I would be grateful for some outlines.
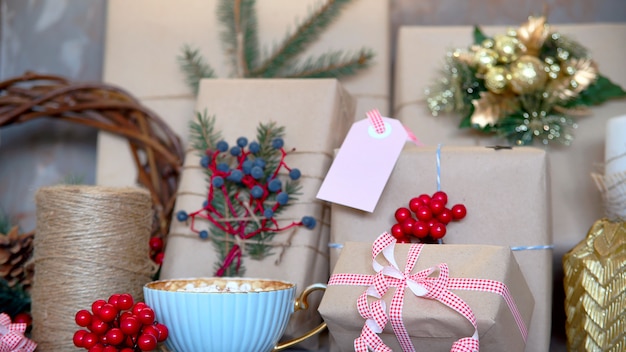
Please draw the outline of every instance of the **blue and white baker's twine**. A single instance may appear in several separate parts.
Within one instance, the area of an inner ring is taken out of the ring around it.
[[[437,191],[441,191],[441,149],[442,145],[441,143],[437,145],[436,154],[436,185]],[[534,245],[530,246],[510,246],[511,251],[537,250],[550,250],[554,249],[554,245]],[[329,248],[341,249],[344,245],[340,243],[332,243],[327,243]],[[442,239],[438,240],[439,244],[443,243]]]

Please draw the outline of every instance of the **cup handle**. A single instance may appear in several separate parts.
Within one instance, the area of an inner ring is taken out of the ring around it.
[[[317,283],[311,285],[307,287],[295,301],[294,313],[300,310],[305,310],[309,308],[308,299],[308,295],[313,292],[318,290],[325,291],[326,289],[326,285],[321,283]],[[325,322],[322,322],[321,324],[299,337],[286,341],[275,346],[273,350],[274,352],[279,351],[292,346],[305,340],[310,337],[315,335],[323,331],[327,326]]]

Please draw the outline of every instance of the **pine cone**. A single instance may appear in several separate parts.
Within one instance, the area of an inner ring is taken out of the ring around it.
[[[34,232],[24,233],[20,234],[16,225],[6,234],[0,233],[0,278],[6,280],[9,287],[13,287],[19,284],[23,286],[24,290],[28,290],[32,282],[33,270],[26,265],[27,261],[32,257],[33,247]]]

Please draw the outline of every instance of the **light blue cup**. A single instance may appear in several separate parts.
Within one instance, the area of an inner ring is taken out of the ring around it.
[[[305,289],[299,297],[295,298],[296,288],[295,284],[276,280],[233,278],[194,278],[192,279],[176,279],[155,281],[147,284],[143,287],[145,301],[155,312],[156,319],[167,326],[169,330],[169,336],[166,342],[168,348],[176,352],[261,352],[278,351],[294,345],[322,331],[327,326],[323,323],[303,336],[280,344],[278,342],[286,328],[290,317],[295,311],[308,309],[307,297],[310,293],[317,290],[325,290],[325,284],[314,284]],[[248,284],[252,289],[245,292],[199,292],[179,290],[189,284],[198,287],[202,282],[206,286],[215,285],[223,287],[224,282],[241,284]],[[260,286],[272,288],[259,291],[253,290]]]

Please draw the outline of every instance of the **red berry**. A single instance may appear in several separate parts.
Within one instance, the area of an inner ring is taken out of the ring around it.
[[[156,264],[161,265],[163,262],[164,256],[164,252],[160,252],[156,254],[153,259]]]
[[[96,316],[93,316],[90,324],[87,328],[92,332],[97,335],[102,335],[106,333],[106,332],[109,328],[108,324],[106,323],[100,318]]]
[[[404,220],[400,225],[402,229],[404,235],[411,235],[413,231],[413,226],[415,222],[416,221],[412,218],[407,218],[409,219]]]
[[[18,313],[13,319],[13,323],[23,323],[27,325],[27,326],[31,325],[32,321],[32,317],[29,313],[23,312],[22,313]]]
[[[158,338],[158,342],[162,342],[166,340],[168,338],[169,334],[169,330],[166,325],[159,323],[158,322],[155,326],[159,332]]]
[[[417,209],[416,216],[418,220],[423,221],[428,221],[433,218],[431,217],[433,216],[432,211],[429,206],[423,205]]]
[[[99,339],[97,335],[95,333],[91,332],[86,332],[83,337],[82,340],[82,347],[88,349],[94,346],[98,343]]]
[[[456,204],[451,209],[454,220],[460,220],[464,218],[466,216],[467,212],[466,207],[462,204]]]
[[[453,220],[453,214],[451,210],[446,208],[444,208],[441,213],[437,216],[437,218],[441,223],[446,224],[447,224]]]
[[[417,212],[417,209],[420,207],[418,206],[425,205],[419,197],[413,197],[409,202],[409,209],[414,212]]]
[[[114,306],[116,306],[119,298],[120,294],[114,294],[110,296],[108,300],[108,303]]]
[[[89,348],[88,352],[103,352],[104,350],[104,345],[98,343],[90,348]]]
[[[134,303],[133,296],[127,293],[123,293],[125,294],[120,294],[117,301],[117,307],[121,310],[126,310],[131,309]]]
[[[141,334],[149,334],[153,335],[159,339],[159,331],[156,327],[155,325],[144,325],[141,330]]]
[[[427,194],[421,194],[418,198],[422,203],[422,205],[428,205],[430,203],[431,199],[431,197]]]
[[[99,299],[101,300],[97,300],[92,303],[92,313],[95,315],[97,315],[100,309],[103,305],[107,303],[105,300]]]
[[[137,316],[139,312],[147,306],[144,302],[136,302],[134,306],[133,305],[132,313],[136,316]]]
[[[118,319],[119,323],[120,322],[128,317],[134,317],[134,314],[130,311],[125,311],[121,313]]]
[[[154,311],[151,308],[147,307],[143,309],[142,309],[139,314],[136,315],[138,319],[142,324],[147,325],[153,324],[155,317]]]
[[[137,334],[141,328],[142,325],[138,318],[134,316],[132,316],[124,319],[120,321],[119,327],[122,331],[125,334],[129,336],[133,336]]]
[[[445,208],[445,204],[442,200],[433,198],[429,204],[429,206],[431,210],[433,215],[437,215],[441,213]]]
[[[409,237],[405,235],[406,236],[400,237],[402,238],[397,239],[397,243],[409,243],[411,242]]]
[[[119,349],[112,345],[105,345],[103,351],[101,352],[119,352]]]
[[[391,233],[394,238],[398,239],[403,236],[404,236],[404,233],[400,224],[394,224],[391,229]]]
[[[439,223],[439,221],[435,218],[430,219],[427,223],[430,231],[431,228],[432,229],[433,226]]]
[[[446,227],[444,224],[440,223],[436,223],[430,230],[430,236],[434,239],[440,239],[444,237],[446,233]]]
[[[163,241],[161,238],[157,237],[151,237],[149,241],[149,245],[150,249],[156,252],[160,252],[163,248]]]
[[[75,316],[75,320],[76,324],[82,327],[86,327],[90,324],[92,320],[92,316],[90,312],[87,310],[82,309],[78,311]]]
[[[142,334],[138,337],[137,341],[137,345],[141,350],[142,351],[150,351],[154,350],[157,346],[157,339],[154,335],[148,334]]]
[[[133,351],[135,350],[130,347],[125,347],[121,349],[120,352],[135,352]]]
[[[109,303],[105,303],[100,309],[97,315],[103,320],[101,321],[107,322],[107,323],[112,321],[116,318],[119,311],[117,307],[114,305]]]
[[[448,198],[446,193],[442,191],[438,191],[433,194],[432,199],[436,199],[440,200],[445,204],[443,205],[447,204]]]
[[[427,223],[422,221],[418,221],[414,224],[413,229],[413,235],[418,238],[421,239],[425,238],[429,233],[429,227]]]
[[[120,328],[111,328],[106,334],[107,343],[111,345],[118,345],[124,342],[126,337]]]
[[[86,333],[87,335],[88,331],[84,330],[78,330],[74,333],[73,338],[73,342],[76,347],[84,347],[83,344],[83,339]]]
[[[411,217],[411,212],[409,209],[402,207],[400,208],[398,208],[395,213],[394,216],[397,222],[400,223],[405,220]]]

